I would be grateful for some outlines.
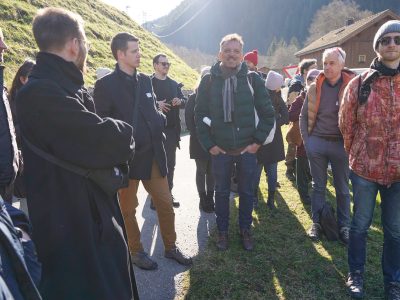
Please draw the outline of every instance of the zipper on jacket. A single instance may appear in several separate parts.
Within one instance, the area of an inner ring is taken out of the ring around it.
[[[237,129],[234,122],[232,122],[232,127],[233,143],[233,149],[236,149],[237,141]]]

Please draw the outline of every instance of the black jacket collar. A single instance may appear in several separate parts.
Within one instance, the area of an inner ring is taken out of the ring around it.
[[[118,63],[116,63],[115,68],[115,72],[119,78],[130,82],[137,82],[138,80],[138,73],[136,69],[135,72],[132,76],[122,71],[119,66]]]
[[[49,53],[43,52],[39,52],[36,58],[36,64],[33,68],[31,75],[29,77],[40,79],[49,79],[55,81],[60,85],[69,91],[74,92],[78,89],[83,87],[84,81],[82,72],[78,69],[74,63],[65,60],[59,56]]]

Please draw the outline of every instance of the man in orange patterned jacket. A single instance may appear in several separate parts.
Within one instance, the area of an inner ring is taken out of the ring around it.
[[[354,212],[350,230],[348,254],[349,274],[346,284],[352,297],[357,298],[363,298],[363,276],[366,259],[366,245],[367,231],[371,224],[378,190],[381,196],[382,222],[384,238],[382,264],[386,299],[400,299],[400,21],[387,21],[380,27],[375,36],[373,44],[377,57],[373,61],[369,70],[351,81],[345,91],[339,114],[339,125],[344,138],[345,148],[349,155],[349,160],[351,171],[350,177],[353,186]]]

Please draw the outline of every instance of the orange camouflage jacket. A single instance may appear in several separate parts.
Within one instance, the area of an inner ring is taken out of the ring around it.
[[[350,168],[358,175],[368,180],[384,185],[389,185],[395,182],[400,182],[400,73],[393,77],[385,76],[378,77],[371,84],[371,91],[367,103],[360,105],[358,102],[358,92],[360,81],[360,76],[355,77],[347,86],[344,93],[339,112],[339,126],[343,135],[345,148],[349,155],[349,160]],[[361,81],[368,75],[369,70],[361,75]]]

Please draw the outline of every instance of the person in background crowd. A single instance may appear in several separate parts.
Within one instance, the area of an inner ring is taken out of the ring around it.
[[[258,50],[252,50],[254,51],[248,52],[246,53],[243,58],[244,62],[246,63],[249,70],[250,71],[252,71],[256,72],[265,80],[267,76],[265,73],[258,71],[257,67],[258,63]]]
[[[109,118],[103,119],[96,115],[93,101],[84,85],[83,73],[85,72],[88,47],[83,20],[79,15],[61,8],[48,7],[38,11],[33,20],[33,34],[40,51],[36,57],[36,63],[27,82],[17,94],[17,112],[22,140],[22,146],[25,162],[25,171],[29,214],[32,222],[33,239],[37,247],[39,260],[42,264],[42,276],[40,290],[44,299],[127,299],[138,298],[136,286],[124,236],[123,221],[118,204],[117,195],[109,195],[91,179],[63,167],[48,158],[49,155],[62,161],[89,171],[102,168],[114,170],[116,166],[124,164],[133,156],[132,127],[127,123]]]
[[[311,203],[313,223],[307,234],[314,241],[319,240],[321,234],[320,213],[326,202],[327,169],[329,161],[331,163],[337,204],[337,223],[339,230],[339,240],[347,245],[349,237],[350,215],[350,196],[348,182],[349,171],[348,158],[343,145],[343,138],[338,126],[338,114],[340,102],[345,88],[354,75],[351,71],[344,69],[346,54],[342,48],[335,47],[327,49],[323,52],[323,70],[309,88],[300,115],[300,130],[307,156],[309,160],[311,174],[313,179]]]
[[[35,285],[39,283],[40,279],[40,265],[37,260],[33,243],[30,239],[30,227],[29,222],[24,214],[20,211],[12,207],[11,203],[12,193],[11,188],[19,167],[19,153],[16,142],[16,138],[10,105],[7,98],[7,94],[4,85],[3,71],[4,71],[3,59],[4,53],[8,48],[5,42],[2,30],[0,29],[0,135],[0,240],[0,298],[5,300],[14,299],[20,300],[27,299],[42,299]],[[11,197],[8,201],[4,201],[3,196]]]
[[[13,80],[12,85],[10,91],[10,106],[13,117],[14,127],[15,127],[17,144],[20,151],[21,145],[21,139],[18,121],[18,118],[16,112],[16,97],[17,93],[22,86],[28,81],[28,77],[31,72],[35,63],[32,59],[27,59],[19,68]],[[13,195],[19,198],[26,198],[26,191],[24,175],[21,169],[18,173],[14,183],[13,190]]]
[[[376,32],[373,42],[373,47],[377,57],[373,60],[369,70],[352,80],[346,88],[339,112],[339,124],[344,140],[344,145],[349,157],[351,172],[350,177],[353,189],[354,210],[349,237],[348,258],[349,272],[346,284],[350,293],[353,298],[362,298],[364,294],[364,276],[366,260],[366,247],[368,230],[371,224],[378,191],[381,199],[381,218],[384,237],[382,259],[385,299],[392,300],[400,300],[400,129],[400,21],[394,20],[384,23]]]
[[[117,33],[111,41],[111,48],[112,54],[116,61],[115,70],[96,82],[94,90],[94,99],[97,111],[100,116],[120,119],[134,126],[135,142],[135,154],[133,159],[130,163],[129,186],[119,191],[119,198],[127,235],[129,248],[133,263],[140,268],[147,270],[153,270],[158,268],[157,263],[145,252],[140,239],[141,234],[136,217],[136,211],[139,201],[137,195],[138,186],[140,181],[154,201],[157,212],[161,234],[165,249],[164,256],[174,260],[183,265],[189,265],[193,262],[190,257],[185,256],[176,245],[175,218],[172,201],[167,179],[167,164],[164,143],[163,131],[165,126],[165,117],[157,108],[150,77],[137,71],[140,64],[140,57],[139,39],[128,33]]]
[[[268,190],[267,206],[270,210],[275,208],[274,198],[276,189],[277,179],[277,168],[278,162],[284,160],[285,156],[283,140],[281,129],[281,125],[288,124],[289,119],[287,107],[281,96],[281,88],[284,84],[284,80],[282,75],[274,71],[269,71],[266,80],[265,85],[270,95],[272,104],[275,110],[276,128],[274,137],[271,143],[264,146],[261,146],[257,153],[257,161],[262,164],[257,175],[256,188],[258,187],[263,166],[267,176]]]
[[[176,162],[176,151],[179,145],[181,130],[181,123],[179,110],[185,108],[186,100],[181,90],[182,84],[178,84],[175,80],[171,79],[168,75],[171,64],[165,54],[158,54],[153,59],[153,67],[155,72],[151,77],[154,92],[156,96],[158,106],[166,116],[166,126],[164,130],[166,138],[164,145],[167,158],[167,164],[168,172],[167,176],[169,188],[171,192],[173,204],[174,207],[179,207],[180,205],[179,201],[176,201],[172,194],[174,173]],[[154,209],[153,205],[150,206]]]
[[[293,129],[292,138],[297,141],[296,148],[296,183],[299,194],[301,201],[305,204],[311,204],[311,200],[309,195],[308,188],[311,176],[309,166],[307,155],[301,137],[299,125],[299,118],[300,114],[306,95],[307,90],[305,89],[300,94],[293,102],[289,109],[289,119],[292,123],[298,125],[293,125]],[[306,88],[307,88],[314,82],[320,71],[316,69],[312,69],[307,73],[306,82]]]
[[[263,81],[259,75],[255,73],[248,74],[247,66],[243,61],[243,40],[238,34],[231,34],[222,38],[220,43],[219,60],[211,69],[211,74],[202,78],[198,90],[195,109],[195,119],[198,136],[203,147],[209,151],[212,157],[212,164],[215,181],[215,209],[218,232],[217,248],[222,251],[228,250],[229,204],[230,188],[232,169],[234,163],[238,164],[239,220],[240,236],[245,250],[251,250],[255,247],[251,232],[254,191],[254,183],[257,164],[256,153],[259,148],[267,139],[274,125],[274,111]],[[253,94],[250,88],[248,75],[252,76]],[[255,109],[259,118],[259,122],[255,123]]]
[[[296,98],[304,89],[306,85],[306,77],[309,70],[317,68],[317,59],[303,59],[298,66],[300,73],[294,76],[294,78],[289,82],[288,89],[287,99],[286,103],[289,110],[293,102]],[[285,163],[287,168],[286,172],[286,176],[289,180],[294,181],[296,180],[295,173],[296,175],[296,162],[295,157],[296,149],[296,145],[292,143],[288,143],[287,154],[286,152]]]
[[[16,136],[10,104],[7,95],[7,91],[4,85],[4,68],[3,61],[4,53],[8,48],[4,40],[3,34],[0,28],[0,108],[0,194],[6,202],[12,203],[13,189],[13,184],[18,172],[19,168],[22,167],[22,157],[17,146]]]
[[[214,178],[212,172],[212,165],[210,154],[202,148],[198,139],[195,125],[194,114],[195,101],[197,90],[196,88],[194,93],[190,95],[185,110],[185,117],[186,125],[190,133],[190,145],[189,143],[190,158],[195,159],[196,167],[196,185],[200,200],[199,208],[205,212],[210,213],[214,211]],[[201,74],[197,86],[200,82],[201,78],[210,73],[210,67],[205,67],[201,70]]]

